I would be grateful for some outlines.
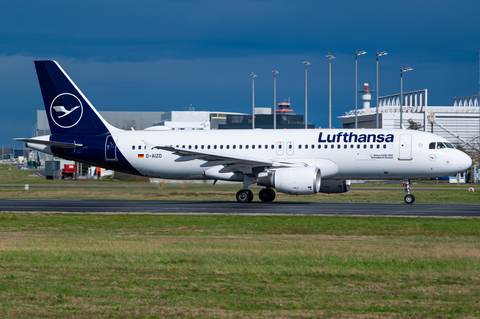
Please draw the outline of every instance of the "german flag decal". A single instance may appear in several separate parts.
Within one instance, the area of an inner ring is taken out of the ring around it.
[[[144,154],[138,154],[138,158],[144,158]]]

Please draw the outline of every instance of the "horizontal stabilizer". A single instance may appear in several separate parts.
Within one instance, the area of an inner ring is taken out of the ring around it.
[[[34,144],[38,144],[45,145],[51,147],[51,146],[61,148],[71,148],[82,147],[83,145],[84,144],[69,143],[50,141],[46,140],[34,139],[20,138],[17,138],[12,140],[28,143]]]

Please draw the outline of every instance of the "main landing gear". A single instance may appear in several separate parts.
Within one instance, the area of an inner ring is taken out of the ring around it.
[[[248,189],[242,189],[237,192],[236,197],[237,201],[240,203],[250,203],[253,199],[253,192]],[[262,189],[259,193],[259,199],[263,202],[272,202],[275,198],[276,194],[273,190],[269,188],[264,188],[266,189]]]
[[[239,190],[236,195],[236,198],[239,203],[250,203],[253,199],[253,192],[248,189],[241,189],[243,190]]]
[[[272,202],[275,198],[276,195],[274,191],[270,188],[263,188],[259,193],[259,199],[263,202]]]
[[[413,204],[415,201],[415,197],[411,194],[410,193],[410,182],[412,182],[408,179],[404,179],[403,183],[403,187],[404,185],[406,196],[405,194],[404,200],[406,204]]]

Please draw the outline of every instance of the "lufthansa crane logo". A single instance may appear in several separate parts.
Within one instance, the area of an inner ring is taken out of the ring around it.
[[[70,128],[76,125],[81,119],[83,115],[83,106],[79,98],[74,95],[70,93],[63,93],[56,96],[53,100],[50,107],[50,115],[54,123],[58,126],[65,129]]]

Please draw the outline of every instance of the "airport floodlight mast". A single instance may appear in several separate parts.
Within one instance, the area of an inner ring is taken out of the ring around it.
[[[403,103],[404,105],[403,98],[403,73],[406,72],[411,71],[414,69],[410,67],[403,68],[403,65],[400,70],[400,112],[400,129],[403,129]]]
[[[378,130],[379,126],[379,74],[378,59],[381,55],[382,56],[389,54],[385,51],[379,52],[377,49],[376,58],[376,127]]]
[[[273,117],[274,121],[273,125],[273,129],[276,129],[276,76],[279,72],[275,70],[273,70],[274,77],[274,81],[273,102]]]
[[[258,76],[252,72],[250,75],[252,78],[252,129],[256,128],[255,127],[255,108],[254,91],[254,78]]]
[[[359,128],[358,127],[357,109],[358,107],[357,103],[358,98],[357,79],[357,60],[358,56],[366,54],[367,52],[363,50],[362,51],[358,51],[358,49],[355,54],[355,129]]]
[[[331,62],[333,58],[335,58],[334,56],[329,53],[326,57],[329,58],[329,129],[333,128],[332,127],[332,117],[331,100]]]
[[[307,66],[311,64],[307,61],[303,61],[305,62],[301,62],[305,65],[305,120],[304,118],[305,124],[305,129],[309,128],[308,127],[307,114],[307,79]]]

